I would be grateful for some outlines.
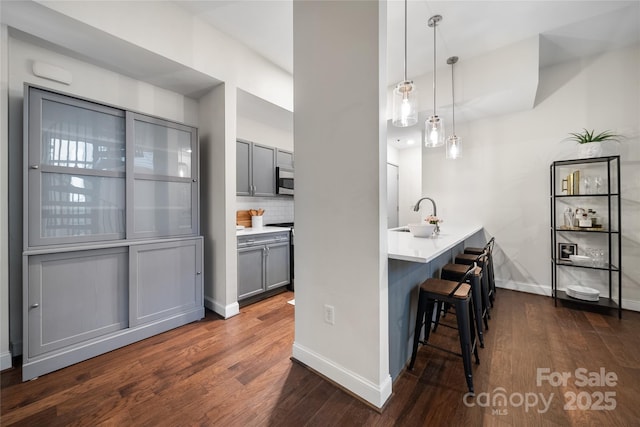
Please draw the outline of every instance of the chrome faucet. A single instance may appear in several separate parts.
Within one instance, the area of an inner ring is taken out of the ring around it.
[[[418,212],[420,207],[420,203],[425,199],[429,200],[432,204],[433,210],[433,216],[437,218],[437,211],[436,204],[434,200],[428,197],[422,197],[422,198],[418,200],[418,201],[413,208],[413,211]],[[439,235],[440,229],[439,225],[436,221],[435,228],[435,233]]]
[[[414,211],[417,212],[419,211],[420,205],[421,202],[426,199],[430,201],[432,203],[433,209],[433,216],[437,216],[437,213],[436,204],[434,200],[428,197],[424,197],[418,200],[418,201],[413,208]]]

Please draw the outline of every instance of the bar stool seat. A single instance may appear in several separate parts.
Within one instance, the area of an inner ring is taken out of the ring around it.
[[[484,279],[484,270],[477,266],[473,271],[470,282],[471,287],[472,307],[476,324],[476,328],[481,348],[484,348],[484,335],[483,330],[489,330],[488,319],[489,315],[488,310],[488,297],[486,293],[486,287]],[[446,264],[441,271],[441,278],[445,280],[458,281],[462,279],[469,268],[469,265],[461,264]],[[440,316],[443,310],[442,303],[438,303],[435,322],[433,330],[435,332],[440,320]]]
[[[470,393],[474,393],[473,384],[471,354],[474,353],[476,364],[479,364],[478,350],[476,344],[476,337],[472,311],[470,303],[471,299],[471,286],[468,282],[476,266],[472,265],[459,282],[434,278],[427,279],[420,286],[418,305],[414,335],[413,348],[409,369],[413,370],[419,344],[427,345],[462,357],[467,385]],[[456,353],[429,343],[430,327],[434,309],[437,302],[443,302],[455,306],[461,353]],[[420,335],[424,325],[424,339],[420,341]]]

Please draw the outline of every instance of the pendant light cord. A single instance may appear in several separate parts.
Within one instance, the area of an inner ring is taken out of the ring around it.
[[[451,65],[452,85],[452,120],[453,136],[456,136],[455,127],[455,101],[454,80],[454,68],[455,62],[452,62]]]
[[[434,116],[437,116],[436,111],[436,28],[437,24],[435,21],[433,26],[434,30],[434,56],[433,61],[434,65],[433,74],[433,91],[434,97],[433,101],[434,107]]]
[[[405,0],[404,15],[404,81],[407,81],[407,0]]]

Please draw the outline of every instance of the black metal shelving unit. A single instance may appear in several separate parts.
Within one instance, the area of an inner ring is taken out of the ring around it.
[[[620,166],[620,156],[607,156],[594,158],[554,161],[550,166],[550,174],[551,266],[552,295],[556,306],[558,300],[591,306],[617,310],[618,318],[622,318],[622,274],[621,267],[622,253],[621,230],[621,202],[620,185],[621,181]],[[558,289],[558,272],[560,268],[579,269],[593,272],[604,271],[608,273],[608,295],[599,297],[599,301],[587,301],[570,297],[565,291]],[[570,239],[566,236],[573,236],[577,238],[584,236],[594,237],[601,236],[608,249],[607,262],[602,266],[576,264],[567,260],[560,259],[558,251],[558,243],[565,242]],[[590,202],[588,201],[603,202],[606,206],[606,214],[607,226],[599,229],[595,228],[566,227],[558,225],[558,207],[559,203],[564,205]],[[606,171],[606,181],[605,192],[598,194],[563,194],[561,182],[563,175],[559,175],[559,171],[571,171],[573,166],[578,168],[582,166],[588,168],[599,168]],[[617,300],[613,295],[617,284]]]

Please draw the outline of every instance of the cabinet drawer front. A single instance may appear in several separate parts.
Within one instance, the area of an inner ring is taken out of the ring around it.
[[[238,244],[238,248],[261,245],[277,243],[282,243],[289,242],[289,232],[278,232],[274,233],[259,234],[247,236],[241,236],[237,238]]]
[[[28,294],[25,306],[28,319],[28,356],[31,357],[72,345],[128,327],[128,260],[126,248],[117,248],[32,256],[28,260]]]

